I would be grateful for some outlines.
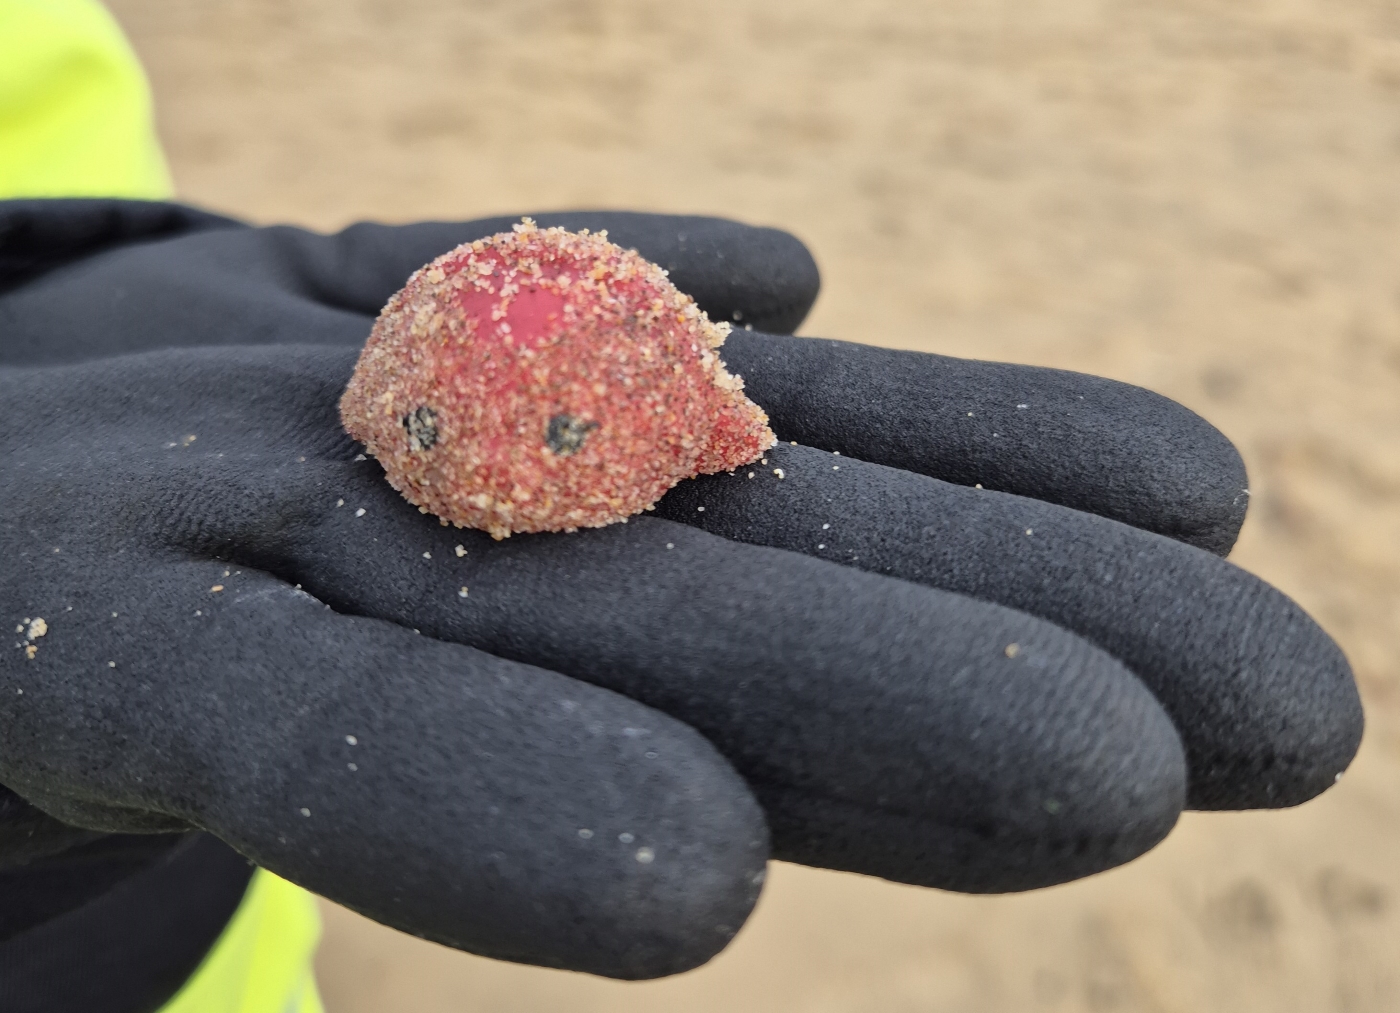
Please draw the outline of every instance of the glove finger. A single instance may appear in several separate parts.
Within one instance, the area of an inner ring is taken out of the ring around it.
[[[622,696],[543,670],[426,637],[394,624],[343,616],[266,574],[195,560],[128,570],[119,585],[93,584],[93,563],[75,545],[71,554],[42,561],[45,607],[56,617],[34,659],[4,664],[0,691],[19,702],[0,713],[0,767],[6,780],[47,812],[73,823],[111,832],[150,829],[154,823],[207,829],[265,868],[397,928],[483,955],[626,978],[672,974],[702,963],[728,943],[756,901],[767,855],[765,821],[746,785],[706,740],[681,723]]]
[[[1184,407],[1145,389],[1094,376],[1027,366],[969,360],[827,340],[776,336],[735,331],[721,350],[726,363],[744,377],[747,393],[766,410],[780,438],[968,486],[979,485],[1093,513],[1225,555],[1234,544],[1248,504],[1247,476],[1237,450],[1220,432]]]
[[[748,779],[769,813],[777,854],[794,860],[963,890],[1019,890],[1089,874],[1140,854],[1170,830],[1184,797],[1184,761],[1176,732],[1154,698],[1115,659],[1049,623],[1007,609],[791,553],[740,545],[681,525],[644,518],[606,529],[494,542],[484,534],[441,527],[399,498],[374,460],[351,461],[356,447],[335,433],[335,402],[352,365],[350,354],[301,349],[270,356],[244,349],[163,354],[157,381],[136,358],[106,365],[100,382],[116,391],[141,383],[152,397],[175,396],[202,376],[219,375],[220,389],[179,401],[199,442],[166,459],[164,486],[132,508],[132,518],[161,543],[277,573],[339,610],[414,625],[425,633],[606,686],[665,711],[705,733]]]
[[[419,266],[462,243],[508,229],[519,217],[398,226],[363,223],[329,236],[295,228],[194,227],[184,219],[200,213],[174,205],[121,201],[54,201],[0,202],[0,292],[6,288],[4,258],[17,262],[15,277],[31,278],[38,270],[18,263],[41,262],[49,273],[8,294],[0,307],[0,328],[6,336],[0,362],[32,364],[68,361],[179,345],[276,344],[362,344],[382,306]],[[669,268],[673,280],[716,319],[735,320],[778,331],[794,329],[811,306],[820,284],[816,266],[803,244],[788,233],[715,218],[598,212],[538,215],[541,224],[608,230],[612,239]],[[49,233],[96,231],[108,220],[116,223],[89,246],[24,239]],[[79,259],[60,270],[64,252]],[[170,218],[166,233],[154,226]]]
[[[603,211],[529,213],[541,227],[559,226],[572,231],[606,231],[611,242],[632,249],[669,271],[671,280],[712,318],[782,334],[792,333],[807,315],[820,289],[820,275],[813,257],[802,242],[787,232],[714,217]],[[361,222],[329,237],[288,229],[286,240],[310,243],[296,266],[319,300],[374,316],[414,270],[460,244],[512,229],[522,215],[507,215],[466,222],[437,222],[395,226]]]
[[[1246,572],[1207,552],[1108,519],[1025,497],[973,489],[800,446],[780,445],[769,452],[766,466],[695,479],[677,486],[658,504],[656,513],[738,541],[787,549],[1016,608],[1078,633],[1122,661],[1148,685],[1172,717],[1185,745],[1190,773],[1189,806],[1201,809],[1272,808],[1299,804],[1330,787],[1356,754],[1364,716],[1349,665],[1337,645],[1290,598]]]
[[[971,892],[1029,889],[1086,875],[1134,858],[1166,836],[1184,800],[1184,759],[1176,732],[1149,693],[1113,659],[1057,628],[1021,613],[789,553],[740,545],[682,525],[644,518],[622,526],[561,536],[519,536],[504,542],[437,526],[378,488],[377,465],[371,472],[322,478],[326,492],[318,510],[291,521],[283,510],[276,533],[243,528],[220,541],[229,556],[293,578],[341,611],[418,624],[424,634],[473,646],[616,690],[681,719],[706,735],[747,779],[767,811],[777,858]]]

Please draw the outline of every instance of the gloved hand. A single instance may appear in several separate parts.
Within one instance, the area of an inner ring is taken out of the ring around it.
[[[443,527],[402,500],[341,430],[335,407],[376,311],[413,269],[459,243],[508,228],[513,219],[398,227],[359,225],[333,236],[245,225],[174,205],[90,201],[0,202],[0,611],[16,632],[0,669],[0,781],[48,815],[14,804],[28,841],[86,832],[209,830],[266,868],[386,923],[475,953],[630,978],[672,973],[704,961],[733,935],[754,903],[768,856],[972,892],[1026,889],[1089,874],[1137,856],[1167,834],[1181,809],[1296,805],[1330,786],[1356,750],[1363,721],[1346,659],[1288,598],[1223,560],[1246,511],[1245,473],[1234,448],[1202,419],[1154,393],[1088,376],[759,333],[794,329],[817,294],[816,266],[791,236],[713,219],[599,213],[535,214],[541,225],[599,228],[658,263],[715,318],[743,323],[721,352],[785,442],[752,468],[682,483],[650,514],[604,529],[506,539]]]

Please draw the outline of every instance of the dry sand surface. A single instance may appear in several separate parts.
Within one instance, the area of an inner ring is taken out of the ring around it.
[[[731,948],[705,968],[669,981],[631,985],[486,961],[422,943],[331,907],[319,967],[329,1011],[803,1011],[809,1013],[1004,1011],[1400,1011],[1400,4],[1394,0],[988,0],[763,0],[684,4],[658,0],[113,0],[153,76],[162,131],[182,197],[262,221],[289,220],[329,229],[362,217],[401,220],[570,207],[607,207],[716,213],[789,228],[813,246],[827,284],[804,333],[1091,371],[1151,387],[1202,412],[1240,445],[1251,471],[1255,502],[1234,560],[1293,594],[1339,639],[1354,663],[1370,713],[1362,756],[1336,790],[1295,812],[1187,816],[1165,845],[1125,869],[1023,897],[971,898],[779,865],[756,915]]]

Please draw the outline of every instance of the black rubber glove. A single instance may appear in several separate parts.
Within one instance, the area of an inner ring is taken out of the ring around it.
[[[649,515],[605,529],[504,540],[439,526],[400,498],[339,428],[335,405],[376,311],[413,269],[456,244],[506,228],[513,219],[391,228],[361,224],[329,238],[290,228],[258,229],[172,205],[77,201],[0,203],[0,608],[17,633],[0,672],[0,781],[66,824],[103,832],[206,828],[264,866],[393,926],[487,955],[629,977],[663,974],[700,963],[732,936],[754,901],[769,844],[776,857],[964,891],[1020,890],[1085,875],[1137,856],[1169,831],[1182,804],[1218,808],[1295,805],[1329,786],[1356,750],[1363,721],[1349,670],[1337,647],[1287,598],[1222,560],[1245,514],[1244,469],[1229,442],[1195,415],[1152,393],[1092,377],[736,330],[723,353],[786,442],[753,468],[681,484]],[[541,225],[600,228],[662,265],[713,316],[776,331],[796,327],[817,292],[815,265],[791,236],[711,219],[579,213],[535,216]]]

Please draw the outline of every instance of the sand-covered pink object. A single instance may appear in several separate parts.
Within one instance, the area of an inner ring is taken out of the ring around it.
[[[513,532],[557,531],[608,525],[648,508],[681,479],[749,464],[777,442],[763,411],[742,394],[742,381],[727,372],[717,353],[729,325],[714,323],[651,262],[608,241],[605,234],[538,228],[527,219],[511,231],[461,246],[418,270],[390,300],[377,320],[340,405],[344,428],[383,464],[388,480],[413,504],[455,525],[486,530],[499,539]]]

